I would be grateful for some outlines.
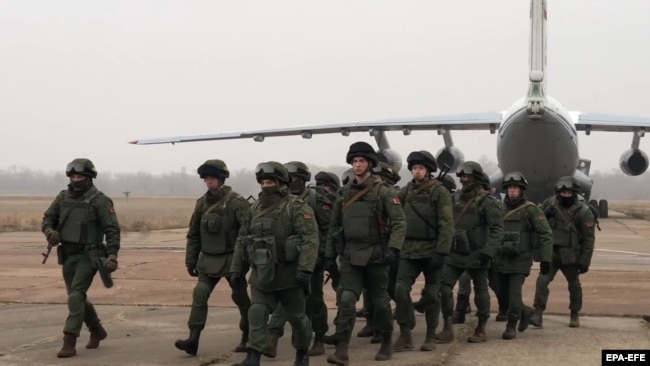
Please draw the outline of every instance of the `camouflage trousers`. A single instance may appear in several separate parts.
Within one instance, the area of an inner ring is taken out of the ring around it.
[[[67,294],[68,315],[64,326],[63,333],[71,335],[78,338],[84,322],[89,329],[100,324],[100,320],[94,307],[91,302],[87,300],[87,292],[91,285],[94,277],[97,271],[93,267],[87,253],[65,255],[63,261],[62,272]]]
[[[424,274],[425,284],[422,294],[422,298],[424,305],[426,322],[428,331],[434,332],[438,325],[439,307],[440,298],[439,289],[440,275],[443,268],[434,268],[429,265],[431,258],[424,258],[422,259],[400,259],[395,292],[396,298],[396,319],[401,329],[404,328],[410,330],[415,327],[415,318],[413,304],[410,296],[412,287],[420,273]]]
[[[474,299],[478,314],[479,319],[489,319],[490,313],[490,297],[488,287],[488,269],[482,268],[464,268],[458,267],[445,263],[442,269],[441,280],[441,303],[442,313],[444,317],[452,317],[454,308],[453,288],[465,270],[468,272],[473,282],[475,293]]]
[[[534,307],[545,310],[549,295],[549,284],[552,282],[558,271],[561,271],[568,283],[569,297],[570,303],[568,308],[572,311],[580,311],[582,307],[582,290],[577,266],[572,266],[562,265],[560,259],[554,254],[551,264],[549,274],[543,275],[539,274],[536,284],[536,289],[534,301]]]

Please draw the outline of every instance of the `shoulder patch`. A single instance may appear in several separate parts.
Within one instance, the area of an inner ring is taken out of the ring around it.
[[[398,205],[401,204],[400,199],[398,197],[394,197],[392,200],[394,204]]]
[[[587,227],[592,227],[594,226],[594,222],[586,222],[585,225]]]
[[[306,219],[312,219],[313,217],[314,216],[310,213],[306,213],[302,216]]]
[[[327,204],[323,204],[322,207],[322,209],[326,210],[330,210],[331,209],[331,205]]]
[[[115,214],[116,211],[115,211],[114,207],[110,207],[109,210],[109,211],[111,214]]]
[[[544,221],[545,220],[545,216],[544,214],[540,214],[538,217],[538,218],[540,221]]]

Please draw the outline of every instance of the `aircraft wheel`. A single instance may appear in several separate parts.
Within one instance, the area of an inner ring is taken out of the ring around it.
[[[594,199],[593,199],[589,201],[589,204],[593,207],[598,210],[599,208],[598,201]]]
[[[598,208],[599,210],[599,214],[600,218],[608,218],[608,201],[603,199],[602,198],[599,202]]]

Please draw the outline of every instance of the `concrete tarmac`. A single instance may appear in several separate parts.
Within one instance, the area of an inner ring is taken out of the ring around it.
[[[227,365],[243,359],[244,355],[230,352],[239,341],[238,313],[232,304],[227,283],[220,283],[213,293],[207,326],[203,333],[197,357],[188,356],[174,348],[174,340],[187,337],[187,320],[195,279],[187,275],[184,266],[185,229],[139,233],[123,233],[120,267],[114,275],[116,286],[106,290],[97,279],[89,292],[89,298],[95,305],[110,336],[95,350],[84,349],[89,333],[84,329],[77,343],[77,356],[70,359],[57,359],[56,354],[61,346],[62,328],[67,312],[65,290],[54,251],[45,265],[40,265],[45,242],[41,233],[0,233],[0,365]],[[551,285],[551,293],[543,329],[531,327],[513,340],[500,339],[506,323],[496,323],[493,316],[488,323],[488,343],[470,344],[465,341],[477,321],[472,315],[464,325],[456,325],[456,342],[439,346],[432,352],[411,351],[395,354],[389,365],[547,365],[600,365],[601,349],[650,349],[650,326],[639,317],[650,312],[650,223],[610,211],[610,218],[601,220],[602,231],[596,234],[596,250],[589,272],[581,276],[584,302],[580,329],[568,328],[568,293],[565,279],[559,274]],[[351,365],[372,362],[379,347],[368,343],[368,339],[353,337],[350,350]],[[287,324],[285,336],[281,339],[277,359],[261,359],[264,365],[292,365],[294,352],[290,345],[290,328]],[[524,286],[524,302],[532,303],[538,263]],[[417,350],[424,337],[424,317],[418,313],[414,337]],[[335,313],[334,292],[328,287],[325,295],[332,320]],[[311,366],[327,365],[325,356],[311,357]],[[424,281],[420,279],[411,292],[414,298],[418,297]],[[360,318],[354,332],[364,325]],[[493,297],[492,310],[497,308]]]

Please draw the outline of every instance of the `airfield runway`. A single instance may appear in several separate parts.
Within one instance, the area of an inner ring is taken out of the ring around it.
[[[184,266],[185,230],[168,230],[148,233],[123,233],[120,268],[114,275],[116,286],[106,290],[97,279],[89,294],[109,334],[98,350],[84,349],[89,333],[84,329],[77,345],[78,356],[70,359],[56,359],[61,343],[61,329],[67,313],[65,291],[54,253],[45,265],[40,265],[45,244],[41,233],[0,233],[0,365],[229,365],[245,356],[229,352],[239,341],[238,313],[231,302],[227,283],[220,283],[213,293],[208,323],[202,335],[198,357],[191,357],[173,348],[174,340],[187,337],[186,323],[195,279],[187,275]],[[559,274],[551,286],[551,293],[543,329],[530,328],[511,341],[500,339],[506,323],[488,322],[488,343],[470,344],[465,341],[477,320],[471,315],[467,324],[455,326],[457,338],[452,344],[440,345],[432,352],[413,351],[395,354],[393,360],[383,363],[391,365],[592,365],[601,365],[601,349],[650,349],[650,326],[639,317],[650,312],[650,223],[610,211],[610,218],[601,221],[602,232],[597,232],[596,250],[590,271],[581,277],[584,295],[583,315],[580,328],[568,329],[568,294],[564,278]],[[351,365],[373,362],[378,346],[369,344],[367,339],[353,337],[350,351]],[[294,352],[290,345],[290,326],[281,340],[277,359],[262,359],[265,365],[292,365]],[[525,301],[531,304],[537,273],[534,269],[524,288]],[[424,336],[424,317],[418,314],[414,338],[417,349]],[[334,294],[328,286],[326,295],[331,320],[334,315]],[[327,365],[325,355],[310,358],[313,366]],[[422,282],[414,287],[413,295],[418,296]],[[363,326],[362,320],[358,320],[355,332]],[[497,305],[493,297],[493,312]],[[334,351],[327,348],[326,355]]]

